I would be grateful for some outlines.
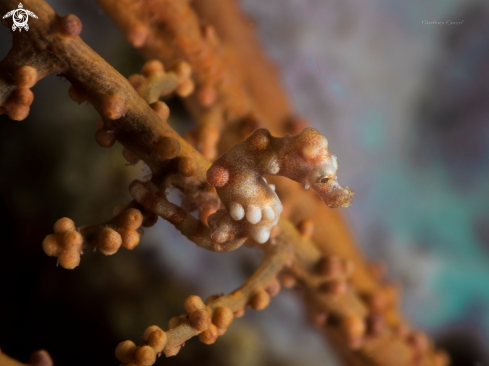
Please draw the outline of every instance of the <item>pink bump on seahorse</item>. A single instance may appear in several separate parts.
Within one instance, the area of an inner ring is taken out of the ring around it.
[[[273,185],[268,184],[263,175],[275,175],[287,177],[305,186],[306,190],[311,186],[328,206],[333,208],[350,206],[355,192],[351,189],[340,185],[337,180],[338,165],[336,156],[328,151],[328,140],[314,128],[306,128],[297,136],[273,137],[267,129],[258,129],[244,141],[236,145],[214,162],[207,172],[207,181],[216,188],[217,193],[226,208],[219,210],[208,218],[209,224],[213,230],[212,240],[219,243],[250,236],[258,243],[264,243],[269,239],[271,230],[277,224],[283,208]]]

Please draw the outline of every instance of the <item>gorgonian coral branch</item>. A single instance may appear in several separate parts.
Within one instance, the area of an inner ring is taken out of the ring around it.
[[[60,73],[72,83],[70,95],[76,101],[87,99],[101,114],[102,120],[97,127],[97,141],[103,146],[111,146],[117,139],[126,149],[126,158],[144,160],[152,170],[154,185],[164,186],[171,175],[173,184],[201,209],[206,206],[217,208],[215,196],[208,188],[205,175],[211,164],[167,125],[168,109],[162,102],[152,103],[151,107],[140,97],[128,81],[122,77],[80,40],[81,22],[74,16],[58,17],[47,4],[39,0],[26,0],[24,4],[39,16],[39,21],[33,24],[28,37],[23,33],[13,34],[13,46],[6,59],[2,61],[0,75],[0,104],[12,119],[23,119],[27,115],[33,96],[29,89],[36,81],[52,72]],[[371,350],[379,350],[370,355],[369,362],[376,365],[387,365],[385,354],[398,355],[403,358],[396,364],[408,364],[413,358],[424,365],[437,365],[437,355],[427,346],[422,353],[415,351],[420,338],[409,332],[407,337],[394,334],[391,329],[371,339],[366,324],[370,307],[345,280],[334,283],[331,277],[326,276],[324,280],[312,279],[317,273],[317,266],[327,259],[323,253],[340,251],[338,243],[327,246],[321,244],[324,239],[318,240],[321,251],[307,238],[311,232],[307,225],[301,226],[301,235],[288,220],[279,219],[279,232],[275,240],[287,242],[293,249],[291,268],[284,276],[284,281],[291,286],[295,283],[305,288],[316,305],[334,321],[327,326],[332,329],[351,329],[340,336],[341,344],[359,345],[358,354],[369,355]],[[227,80],[230,74],[219,52],[214,51],[218,40],[209,36],[213,33],[208,28],[203,39],[214,47],[212,52],[196,52],[203,49],[199,21],[187,2],[174,2],[167,0],[147,2],[152,8],[144,13],[156,14],[159,24],[153,24],[161,36],[160,41],[142,21],[132,34],[135,41],[142,35],[140,45],[151,39],[158,43],[157,54],[168,51],[166,59],[174,59],[183,55],[190,61],[197,84],[198,106],[193,110],[198,116],[207,115],[212,109],[223,115],[215,120],[238,122],[243,131],[237,131],[229,141],[241,138],[249,126],[257,126],[260,113],[253,108],[253,103],[243,90],[238,79]],[[208,322],[205,309],[194,309],[189,316],[189,321],[196,330]],[[147,335],[148,346],[163,350],[164,336],[154,327]],[[113,4],[123,19],[137,19],[138,14]],[[141,364],[146,364],[153,354],[144,346],[137,354]],[[373,292],[380,286],[367,278],[359,287]],[[13,0],[5,0],[0,5],[0,10],[7,11],[17,6]],[[375,346],[383,336],[393,340],[382,350]],[[341,300],[327,301],[316,295],[335,293]],[[148,85],[165,87],[163,75],[161,80],[148,81]],[[362,267],[352,248],[347,254]],[[266,303],[266,297],[260,291],[262,301],[256,300],[255,306]],[[176,326],[177,319],[172,322],[180,334],[188,328]],[[213,339],[215,333],[211,330],[203,340]],[[235,298],[242,302],[247,297],[241,292]],[[150,92],[146,98],[155,98],[158,93]],[[219,86],[205,84],[209,80],[214,80]],[[213,74],[215,64],[220,75]],[[229,85],[237,86],[235,94]],[[204,140],[210,133],[199,135]],[[138,2],[140,9],[145,9],[142,2]],[[170,39],[177,39],[172,43],[164,43]],[[60,253],[71,248],[68,244]],[[322,232],[317,229],[315,237]],[[244,125],[239,121],[250,121]],[[202,310],[191,317],[196,310]],[[159,27],[163,23],[169,27]],[[319,229],[324,231],[326,224]]]
[[[304,185],[307,190],[311,186],[329,207],[348,207],[354,194],[348,187],[344,188],[338,184],[336,175],[338,170],[337,157],[329,152],[327,139],[316,130],[309,128],[297,136],[280,138],[273,137],[266,129],[257,130],[243,142],[236,145],[217,160],[207,172],[207,181],[217,189],[218,194],[226,209],[217,211],[209,217],[209,223],[214,229],[210,236],[206,227],[179,207],[158,196],[156,191],[147,192],[142,184],[133,183],[130,190],[136,200],[151,210],[172,223],[185,235],[203,248],[218,251],[227,251],[237,248],[250,236],[260,244],[267,241],[273,228],[277,225],[282,208],[281,202],[274,191],[274,186],[266,184],[262,175],[278,175],[287,177]],[[150,103],[153,99],[148,95],[160,95],[164,85],[157,86],[149,84],[133,83],[140,95]],[[157,61],[148,61],[143,68],[143,74],[147,76],[163,75],[163,66]]]
[[[247,239],[236,239],[222,244],[211,240],[211,230],[201,221],[195,218],[180,207],[168,201],[165,196],[165,192],[161,192],[158,187],[150,182],[144,183],[136,180],[130,184],[129,190],[133,198],[142,206],[147,210],[159,216],[173,224],[181,233],[200,247],[211,251],[222,252],[233,250],[240,246]]]
[[[184,307],[187,313],[179,317],[174,317],[169,321],[169,331],[163,331],[160,327],[152,326],[146,329],[144,337],[146,344],[137,348],[134,343],[130,341],[121,342],[116,350],[116,357],[125,364],[129,365],[133,363],[144,366],[148,366],[154,364],[157,353],[163,353],[167,356],[172,356],[178,353],[184,342],[197,335],[204,344],[213,344],[219,336],[224,334],[234,318],[244,316],[245,307],[249,306],[255,310],[262,310],[268,306],[271,296],[275,296],[280,291],[280,286],[276,278],[278,274],[292,258],[292,253],[288,244],[277,238],[277,245],[266,247],[264,259],[253,275],[239,288],[227,295],[220,296],[216,295],[209,297],[205,303],[197,296],[190,296],[185,300]]]
[[[53,366],[53,362],[50,356],[46,351],[42,350],[37,351],[32,354],[29,359],[27,364],[22,363],[8,356],[0,350],[0,365],[5,366]]]
[[[80,257],[83,253],[83,249],[93,248],[98,250],[105,255],[110,255],[114,254],[122,247],[131,250],[138,245],[142,233],[141,226],[151,227],[156,221],[155,215],[141,209],[142,208],[133,202],[126,205],[118,206],[114,211],[114,218],[104,223],[97,225],[87,225],[77,228],[72,220],[68,218],[59,219],[54,226],[54,234],[48,235],[43,242],[43,249],[48,256],[58,257],[58,263],[63,267],[67,269],[72,269],[79,265],[80,261]]]
[[[142,69],[142,75],[136,74],[129,77],[128,79],[143,99],[150,104],[157,101],[161,97],[170,95],[174,92],[181,97],[185,97],[191,94],[194,90],[194,83],[191,77],[191,68],[187,63],[181,62],[175,62],[170,70],[166,72],[162,63],[156,60],[152,60],[145,63]]]
[[[248,136],[258,127],[267,127],[275,136],[282,136],[286,133],[298,134],[307,124],[304,120],[291,115],[291,108],[280,84],[277,69],[264,55],[248,18],[243,15],[235,1],[225,0],[196,0],[192,2],[173,2],[169,0],[154,0],[142,2],[138,0],[97,0],[126,35],[129,41],[148,58],[155,58],[169,65],[183,55],[190,64],[196,84],[196,92],[183,100],[199,124],[198,131],[187,135],[189,141],[209,158],[216,157],[216,151],[224,152]],[[322,249],[325,255],[337,255],[350,258],[357,266],[352,280],[357,290],[363,295],[368,296],[379,291],[381,286],[370,274],[348,226],[340,212],[328,209],[311,195],[293,184],[273,180],[278,193],[282,192],[283,215],[297,224],[306,219],[315,222],[314,240]],[[398,320],[393,320],[391,326],[397,325]],[[204,101],[213,101],[209,105]]]
[[[100,135],[97,141],[104,142],[107,147],[116,140],[122,143],[125,147],[147,163],[155,176],[162,173],[168,165],[168,156],[165,155],[166,145],[176,140],[179,146],[178,157],[190,159],[178,165],[179,170],[190,175],[186,185],[182,187],[190,195],[199,195],[201,188],[191,184],[191,176],[195,171],[194,167],[204,163],[205,159],[199,154],[165,122],[169,112],[158,103],[152,105],[155,111],[140,97],[132,85],[82,41],[78,35],[81,31],[81,22],[73,15],[59,17],[44,1],[28,0],[23,4],[31,9],[39,16],[39,21],[32,25],[28,35],[17,32],[13,34],[13,47],[1,64],[0,105],[5,106],[10,117],[15,118],[19,115],[14,113],[17,107],[9,109],[11,94],[24,89],[52,72],[56,72],[70,81],[76,91],[73,95],[77,97],[83,96],[95,107],[102,117],[103,125],[98,128]],[[14,0],[7,0],[0,3],[0,9],[5,10],[13,6]],[[22,107],[22,118],[26,117],[25,108]],[[201,180],[205,181],[205,174]]]
[[[211,25],[201,23],[197,15],[186,1],[154,0],[142,2],[133,0],[100,0],[99,2],[110,16],[117,22],[131,43],[149,59],[157,58],[169,67],[175,59],[183,58],[190,64],[193,70],[198,70],[193,75],[196,91],[183,101],[197,122],[198,128],[187,136],[192,139],[198,149],[209,159],[215,159],[221,152],[225,151],[243,138],[243,128],[250,133],[259,125],[259,111],[253,106],[253,102],[244,88],[234,68],[229,67],[228,49],[222,46],[216,33]],[[246,127],[248,119],[254,126],[251,130]]]

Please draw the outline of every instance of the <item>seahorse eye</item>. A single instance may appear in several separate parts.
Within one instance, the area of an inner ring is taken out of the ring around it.
[[[324,183],[323,184],[328,182],[329,180],[329,178],[327,177],[322,177],[324,178],[320,179],[320,183]]]

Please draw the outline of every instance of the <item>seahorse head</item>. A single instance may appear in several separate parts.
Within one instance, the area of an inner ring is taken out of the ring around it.
[[[354,192],[351,188],[341,186],[338,182],[337,177],[338,168],[337,157],[328,150],[328,140],[314,128],[305,128],[299,135],[291,137],[288,142],[287,155],[284,162],[287,166],[287,170],[291,178],[302,184],[307,188],[311,187],[323,200],[330,208],[342,207],[347,207],[351,205]]]

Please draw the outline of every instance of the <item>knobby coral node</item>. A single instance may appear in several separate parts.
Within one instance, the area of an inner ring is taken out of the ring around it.
[[[82,249],[87,248],[97,248],[103,255],[114,255],[121,247],[131,250],[139,244],[140,238],[142,232],[140,226],[145,225],[147,219],[152,219],[147,212],[145,217],[138,209],[129,207],[124,205],[116,208],[114,211],[114,218],[104,224],[91,226],[86,225],[76,229],[73,219],[65,218],[59,219],[54,226],[54,234],[48,235],[44,240],[42,245],[45,252],[48,256],[58,257],[58,262],[63,268],[72,269],[76,267],[80,264]]]
[[[0,102],[0,114],[7,113],[10,118],[14,120],[20,121],[24,119],[29,115],[30,107],[34,99],[34,94],[30,89],[35,85],[38,80],[38,73],[36,69],[30,66],[25,65],[16,69],[14,76],[14,85],[15,87],[10,93],[3,103]]]
[[[73,221],[68,218],[59,219],[54,226],[55,234],[48,235],[43,242],[43,248],[47,255],[58,257],[59,264],[66,269],[72,269],[78,266],[80,262],[80,256],[83,243],[83,237],[76,229]]]
[[[79,18],[76,16],[72,14],[67,14],[69,15],[64,16],[59,19],[59,26],[60,30],[64,35],[69,37],[72,36],[79,36],[82,30],[82,24]]]

